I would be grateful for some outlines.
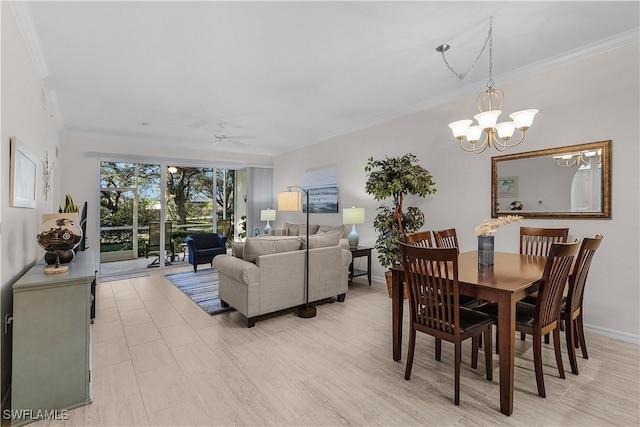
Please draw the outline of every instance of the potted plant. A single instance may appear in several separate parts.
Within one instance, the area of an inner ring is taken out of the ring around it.
[[[378,255],[378,260],[383,267],[391,268],[401,263],[399,242],[404,241],[405,234],[417,231],[424,225],[424,214],[419,208],[415,207],[404,208],[403,204],[405,195],[411,195],[425,197],[436,192],[435,183],[430,172],[419,165],[417,157],[410,153],[402,156],[377,160],[370,157],[365,168],[368,178],[365,187],[367,193],[373,195],[376,201],[392,198],[392,207],[385,204],[380,205],[373,225],[378,235],[375,245]],[[386,273],[388,286],[390,289],[390,270]]]

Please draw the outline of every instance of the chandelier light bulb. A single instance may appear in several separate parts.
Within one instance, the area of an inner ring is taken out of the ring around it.
[[[474,118],[478,121],[478,125],[484,130],[493,128],[496,124],[498,117],[502,111],[500,110],[488,110],[490,111],[485,111],[475,115]]]
[[[515,130],[515,124],[512,120],[507,122],[502,122],[495,125],[499,137],[504,141],[505,141],[512,137]]]
[[[528,110],[523,110],[512,113],[510,116],[513,120],[517,128],[522,131],[527,130],[531,125],[533,121],[534,117],[538,112],[538,109],[526,109]]]
[[[475,125],[477,126],[471,126],[468,128],[467,135],[467,140],[472,143],[472,144],[476,142],[480,139],[482,132],[483,129],[479,126]]]
[[[473,121],[471,120],[459,120],[454,122],[453,122],[448,125],[451,129],[453,133],[454,137],[460,140],[465,138],[468,130]]]

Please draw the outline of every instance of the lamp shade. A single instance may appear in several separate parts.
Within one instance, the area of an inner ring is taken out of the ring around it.
[[[467,140],[470,142],[476,142],[480,139],[482,132],[483,129],[479,126],[475,125],[477,126],[471,126],[468,128],[467,135]]]
[[[489,129],[494,127],[497,121],[498,117],[501,113],[501,110],[488,110],[490,111],[485,111],[475,115],[474,117],[477,121],[481,129]]]
[[[448,125],[451,129],[455,137],[460,139],[465,137],[469,128],[473,121],[471,120],[460,120],[453,122]]]
[[[353,207],[351,208],[343,208],[343,224],[361,224],[365,222],[365,208],[360,208]]]
[[[531,125],[533,121],[534,117],[538,111],[537,109],[529,109],[527,110],[523,110],[512,113],[510,116],[515,123],[516,128],[521,129],[519,130],[524,130],[528,129]]]
[[[278,210],[283,211],[301,211],[302,209],[301,193],[294,191],[286,191],[278,193]]]
[[[267,209],[265,210],[261,210],[261,221],[275,221],[276,217],[276,210]]]
[[[511,121],[506,121],[508,122],[503,122],[496,124],[496,127],[498,135],[501,139],[506,140],[510,138],[513,134],[515,130],[515,122]]]

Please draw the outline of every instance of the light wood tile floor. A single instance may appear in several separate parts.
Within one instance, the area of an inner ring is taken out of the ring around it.
[[[401,364],[391,360],[391,302],[384,284],[376,283],[370,288],[358,279],[351,285],[345,302],[319,305],[316,319],[301,319],[290,313],[257,322],[255,328],[247,329],[237,311],[209,316],[165,279],[162,271],[154,270],[151,276],[97,284],[97,317],[93,326],[93,404],[72,410],[66,422],[40,422],[33,425],[98,426],[204,426],[253,425],[321,426],[350,425],[420,426],[513,425],[637,426],[640,422],[640,347],[594,334],[587,334],[590,360],[579,359],[580,376],[568,372],[565,381],[558,377],[552,346],[546,346],[543,354],[547,399],[537,397],[530,339],[516,342],[514,414],[509,418],[499,413],[498,360],[494,355],[494,382],[486,382],[481,362],[477,370],[470,369],[470,343],[464,343],[460,407],[453,405],[452,345],[443,342],[442,362],[435,362],[433,339],[419,334],[411,381],[405,381],[406,330]],[[570,366],[564,349],[565,369]]]

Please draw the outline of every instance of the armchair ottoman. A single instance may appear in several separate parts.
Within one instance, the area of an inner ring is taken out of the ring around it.
[[[198,233],[189,235],[186,237],[185,242],[188,247],[188,262],[193,265],[194,272],[197,272],[197,265],[200,264],[209,263],[213,268],[213,260],[216,255],[226,254],[226,243],[227,239],[225,236],[214,233]]]

